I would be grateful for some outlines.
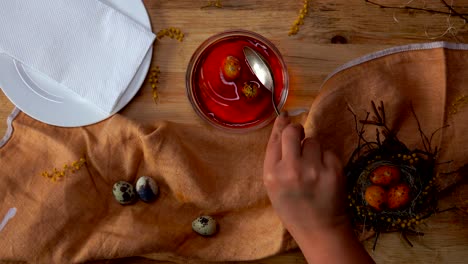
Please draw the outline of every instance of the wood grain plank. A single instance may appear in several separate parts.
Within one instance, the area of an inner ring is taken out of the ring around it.
[[[142,123],[150,123],[160,120],[166,120],[202,126],[206,125],[193,111],[185,93],[185,72],[191,56],[198,46],[207,38],[222,31],[241,28],[254,31],[265,36],[275,44],[283,55],[290,75],[290,93],[286,105],[287,109],[308,108],[320,91],[320,87],[327,75],[341,65],[351,60],[370,53],[397,45],[426,42],[438,40],[468,43],[468,26],[459,18],[442,14],[433,14],[411,10],[383,9],[367,3],[363,0],[322,0],[310,1],[311,9],[297,35],[289,37],[288,32],[302,5],[302,1],[288,1],[266,0],[262,1],[240,0],[222,1],[223,8],[201,8],[209,1],[201,0],[156,1],[152,0],[144,0],[155,32],[168,27],[178,27],[186,34],[182,43],[166,38],[155,43],[152,65],[160,67],[159,101],[156,105],[152,99],[152,91],[149,83],[145,82],[133,101],[119,113]],[[371,252],[372,241],[364,242],[366,247],[378,263],[465,263],[468,258],[468,221],[466,209],[468,201],[468,187],[464,183],[441,200],[441,206],[465,205],[465,211],[460,210],[443,213],[430,218],[420,229],[427,234],[423,238],[413,238],[414,247],[410,248],[398,234],[385,234],[380,237],[376,252]],[[261,260],[246,263],[306,263],[300,251],[298,250]],[[14,107],[4,95],[0,92],[0,120],[5,120]],[[440,10],[446,10],[439,1],[413,0],[410,5],[418,7],[423,6]],[[453,0],[454,8],[463,13],[468,13],[468,0]],[[380,3],[397,6],[406,5],[407,0],[387,0]],[[333,44],[331,39],[337,36],[343,37],[347,44]],[[5,133],[6,123],[0,121],[0,135]],[[451,32],[446,30],[452,26]]]

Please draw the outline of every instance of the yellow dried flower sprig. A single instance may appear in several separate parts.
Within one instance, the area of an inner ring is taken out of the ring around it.
[[[413,154],[400,154],[394,155],[390,158],[395,159],[397,159],[401,161],[402,161],[408,165],[414,165],[420,161],[420,160],[417,154],[415,153],[411,153]],[[382,157],[380,156],[375,156],[375,159],[368,160],[367,163],[370,164],[371,164],[382,159]]]
[[[299,31],[299,27],[304,24],[304,19],[308,13],[309,5],[309,0],[304,0],[303,7],[300,9],[299,14],[295,21],[291,27],[290,32],[289,30],[288,36],[296,35]]]
[[[451,105],[449,112],[449,115],[452,115],[457,113],[459,109],[460,108],[468,104],[468,96],[464,95],[462,96],[458,96],[455,100]]]
[[[152,94],[153,100],[156,104],[160,96],[159,95],[157,89],[158,87],[160,71],[158,66],[152,68],[147,77],[149,79],[147,79],[152,89]],[[161,29],[157,34],[157,40],[160,40],[165,37],[170,37],[168,38],[179,40],[177,41],[182,42],[184,38],[184,33],[178,28],[174,27],[170,27],[166,29]]]
[[[152,90],[152,96],[155,103],[157,103],[158,98],[159,100],[159,95],[157,90],[158,86],[159,80],[160,71],[158,66],[154,67],[150,70],[148,81],[151,86]]]
[[[223,6],[221,0],[216,0],[214,1],[208,1],[208,4],[204,6],[200,7],[203,8],[207,8],[211,7],[222,8]]]
[[[65,164],[64,163],[62,171],[56,168],[53,169],[52,172],[45,171],[41,173],[41,176],[47,178],[52,181],[55,182],[66,176],[71,173],[75,173],[76,171],[81,169],[86,163],[86,159],[84,158],[80,158],[79,160],[75,161],[70,164]]]
[[[168,38],[179,40],[177,41],[182,42],[184,37],[184,33],[178,28],[172,27],[170,27],[166,29],[161,29],[157,34],[157,39],[159,40],[163,38],[164,37],[170,37]]]

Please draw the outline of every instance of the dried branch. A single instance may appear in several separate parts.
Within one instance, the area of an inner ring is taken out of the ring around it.
[[[380,115],[379,111],[376,106],[374,101],[371,101],[372,106],[375,116],[377,120],[377,122],[381,123],[385,123],[384,122],[381,116]]]
[[[442,130],[443,129],[449,127],[449,125],[444,125],[444,126],[439,128],[432,133],[429,140],[429,143],[432,144],[432,140],[435,134]]]
[[[355,130],[358,136],[358,148],[356,149],[360,149],[359,146],[361,146],[361,141],[365,142],[364,146],[369,146],[369,142],[364,138],[365,129],[364,131],[365,124],[362,124],[360,129],[358,129],[358,125],[357,116],[355,112],[353,110],[349,104],[347,108],[349,112],[350,111],[354,118],[355,124]],[[370,113],[368,112],[367,111],[365,120],[368,120]]]
[[[365,120],[360,120],[360,123],[364,125],[373,125],[381,127],[384,129],[383,133],[385,137],[393,136],[393,134],[386,124],[383,102],[381,100],[380,102],[380,106],[378,107],[376,106],[374,101],[371,101],[374,116],[373,117],[374,121],[371,121],[367,119]]]
[[[422,232],[417,231],[409,229],[407,229],[405,230],[408,235],[411,235],[424,236],[424,233]]]
[[[448,164],[452,162],[453,162],[453,160],[449,160],[447,161],[437,162],[436,165]]]
[[[464,16],[467,15],[468,15],[468,14],[462,14],[458,12],[450,5],[444,0],[440,0],[440,1],[445,7],[449,9],[450,13],[461,18],[466,22],[468,22],[468,19]]]
[[[406,234],[406,230],[403,230],[402,232],[402,236],[405,241],[407,242],[410,247],[413,247],[413,245],[407,237]]]
[[[380,110],[382,114],[383,122],[386,123],[386,119],[384,106],[383,101],[380,101],[380,105],[381,104],[379,108],[379,110]]]
[[[432,153],[431,143],[429,139],[424,133],[422,130],[421,125],[418,119],[413,106],[411,102],[410,107],[411,111],[417,123],[418,129],[419,132],[422,140],[423,146],[426,152],[431,153]]]
[[[376,128],[376,139],[379,146],[380,148],[382,145],[380,137],[380,133],[378,128]]]
[[[454,207],[450,207],[442,210],[437,210],[436,214],[437,213],[439,213],[455,210],[459,208],[456,206],[452,206]]]
[[[374,240],[372,251],[375,251],[377,243],[380,233],[381,232],[377,232]]]
[[[372,1],[368,0],[364,0],[365,2],[379,7],[385,9],[395,9],[408,10],[412,10],[431,13],[432,14],[439,14],[452,15],[460,18],[464,20],[465,24],[466,23],[468,22],[468,14],[458,12],[444,0],[440,0],[448,10],[449,11],[443,11],[425,8],[414,7],[405,5],[401,6],[391,6],[385,5]]]

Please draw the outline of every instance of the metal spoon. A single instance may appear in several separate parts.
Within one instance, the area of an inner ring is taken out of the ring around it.
[[[263,85],[271,92],[272,96],[272,103],[275,111],[277,115],[281,115],[277,107],[275,100],[274,87],[275,87],[271,69],[264,58],[260,54],[249,47],[245,46],[243,49],[243,51],[247,61],[247,64],[251,70],[256,76]]]

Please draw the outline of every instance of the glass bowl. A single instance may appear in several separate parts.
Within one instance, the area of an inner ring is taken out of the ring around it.
[[[213,126],[226,131],[235,132],[243,132],[255,130],[268,125],[276,116],[272,103],[272,93],[263,86],[248,66],[243,51],[243,47],[248,46],[256,51],[265,58],[272,71],[275,87],[274,91],[275,101],[279,110],[283,107],[288,96],[289,82],[287,68],[279,51],[269,40],[256,33],[244,30],[236,30],[219,33],[204,41],[193,54],[188,66],[186,74],[186,83],[187,95],[196,113],[203,119]]]

